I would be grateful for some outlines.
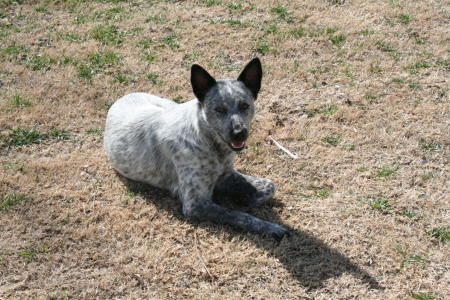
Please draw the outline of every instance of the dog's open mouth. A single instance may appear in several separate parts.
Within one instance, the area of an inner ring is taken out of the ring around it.
[[[244,149],[245,147],[245,142],[234,142],[229,144],[231,148],[235,151],[240,151]]]

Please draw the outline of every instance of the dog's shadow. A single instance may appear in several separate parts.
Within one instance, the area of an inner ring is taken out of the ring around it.
[[[310,234],[294,228],[284,225],[273,210],[274,207],[282,205],[275,200],[271,200],[261,207],[250,209],[231,203],[225,201],[224,197],[216,196],[214,199],[216,203],[238,210],[250,213],[255,216],[268,221],[282,225],[289,229],[293,233],[291,237],[284,238],[280,243],[276,243],[271,237],[262,237],[255,235],[250,235],[229,226],[220,225],[220,228],[230,233],[231,236],[236,235],[251,240],[257,246],[265,250],[278,259],[293,276],[297,279],[300,284],[309,289],[320,288],[327,279],[340,277],[341,275],[346,273],[350,274],[365,284],[371,289],[383,289],[378,283],[376,279],[359,267],[348,258],[337,250],[332,248],[319,239]],[[157,189],[146,184],[134,181],[117,174],[129,190],[140,195],[147,201],[155,205],[158,209],[162,209],[167,211],[180,220],[185,220],[181,210],[181,202],[173,197],[167,192]],[[213,228],[217,229],[218,225],[207,222],[201,222],[192,220],[192,224],[204,228]]]

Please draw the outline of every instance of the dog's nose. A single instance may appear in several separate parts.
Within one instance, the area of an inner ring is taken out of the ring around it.
[[[239,141],[244,141],[247,139],[248,135],[248,131],[247,129],[240,126],[239,127],[234,129],[232,132],[232,136],[234,140]]]

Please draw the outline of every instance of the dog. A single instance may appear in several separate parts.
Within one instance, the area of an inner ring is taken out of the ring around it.
[[[232,210],[221,206],[212,201],[213,193],[235,198],[238,202],[251,207],[261,205],[275,194],[275,185],[271,180],[243,175],[234,169],[234,162],[236,153],[243,150],[248,137],[250,124],[255,112],[254,103],[261,88],[262,72],[261,62],[257,57],[249,62],[236,80],[215,80],[207,71],[197,64],[192,65],[190,82],[196,99],[180,104],[167,99],[144,93],[135,93],[129,94],[116,101],[108,111],[104,136],[104,146],[107,156],[116,170],[124,177],[170,191],[175,196],[180,198],[185,217],[225,224],[258,234],[272,236],[278,241],[291,233],[283,226],[259,219],[249,214]]]

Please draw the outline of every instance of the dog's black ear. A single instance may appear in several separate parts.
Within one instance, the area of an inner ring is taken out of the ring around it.
[[[215,79],[204,69],[200,65],[194,64],[191,68],[191,83],[193,90],[193,92],[199,101],[203,102],[205,96],[210,89],[217,83]]]
[[[255,99],[257,98],[257,95],[261,87],[262,73],[262,67],[259,58],[253,58],[247,65],[241,73],[238,78],[238,80],[244,83],[250,90],[252,92]]]

